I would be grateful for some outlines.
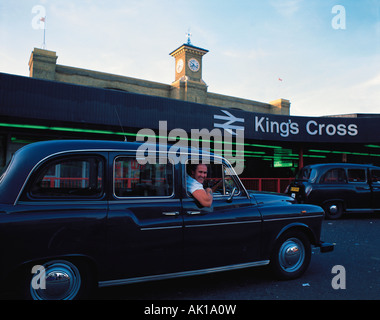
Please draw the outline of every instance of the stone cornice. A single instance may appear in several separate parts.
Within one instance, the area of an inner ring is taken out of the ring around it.
[[[183,44],[178,48],[170,53],[171,56],[175,57],[184,52],[187,52],[203,56],[205,54],[209,51],[208,50],[197,47],[191,45],[185,44]]]

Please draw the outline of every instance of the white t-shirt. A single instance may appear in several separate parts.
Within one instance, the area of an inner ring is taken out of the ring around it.
[[[203,185],[190,176],[187,176],[187,191],[191,194],[193,194],[194,191],[202,189],[203,190],[204,190]]]

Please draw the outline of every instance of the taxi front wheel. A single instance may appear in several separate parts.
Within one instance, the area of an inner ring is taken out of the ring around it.
[[[298,278],[305,272],[309,265],[311,258],[311,246],[310,241],[306,235],[306,234],[301,231],[296,230],[287,232],[281,236],[280,236],[275,245],[272,255],[270,264],[273,271],[279,280],[289,280]]]

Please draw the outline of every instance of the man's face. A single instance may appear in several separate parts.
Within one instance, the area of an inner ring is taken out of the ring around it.
[[[200,183],[203,184],[204,181],[207,176],[207,166],[203,164],[199,164],[196,168],[195,172],[194,170],[193,173],[193,178]]]

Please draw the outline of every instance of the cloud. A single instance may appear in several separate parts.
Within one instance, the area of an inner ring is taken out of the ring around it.
[[[286,17],[288,17],[292,16],[298,11],[303,0],[270,0],[270,4],[277,12]]]
[[[273,52],[269,50],[265,50],[261,48],[254,49],[250,49],[246,51],[244,51],[232,48],[229,48],[223,52],[224,55],[230,58],[241,59],[248,59],[252,60],[260,58],[267,57],[270,55],[273,55]]]
[[[378,88],[380,92],[380,73],[375,76],[367,81],[364,82],[358,85],[358,87],[366,88],[370,88],[375,86],[379,87]]]
[[[317,86],[305,86],[301,91],[301,87],[297,87],[290,99],[292,104],[291,107],[291,113],[294,115],[306,115],[310,116],[340,114],[363,113],[379,113],[379,107],[378,102],[380,99],[380,72],[365,80],[365,75],[360,74],[359,69],[355,71],[348,71],[340,76],[331,74],[329,78],[323,81],[321,76],[314,80],[321,80],[321,84]],[[362,80],[357,81],[358,77]]]

